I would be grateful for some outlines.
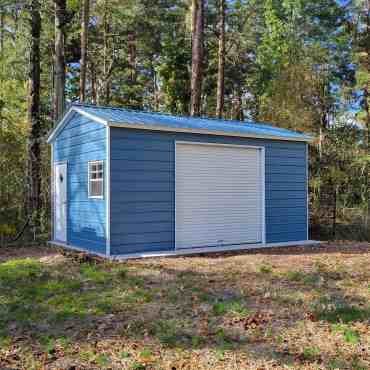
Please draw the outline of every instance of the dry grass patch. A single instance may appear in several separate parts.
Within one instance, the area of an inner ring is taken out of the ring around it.
[[[356,245],[344,244],[310,248],[289,248],[202,256],[137,260],[121,263],[82,258],[75,254],[59,255],[45,248],[45,255],[3,257],[0,266],[0,367],[22,369],[270,369],[370,369],[370,248],[368,244]]]

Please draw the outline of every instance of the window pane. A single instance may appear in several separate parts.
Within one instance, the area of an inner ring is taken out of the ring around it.
[[[90,196],[102,196],[103,194],[103,182],[101,181],[93,181],[91,182],[90,183]]]

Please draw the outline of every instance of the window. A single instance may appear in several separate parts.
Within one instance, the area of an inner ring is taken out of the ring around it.
[[[93,161],[88,163],[88,194],[89,198],[103,198],[104,190],[104,180],[103,161]]]

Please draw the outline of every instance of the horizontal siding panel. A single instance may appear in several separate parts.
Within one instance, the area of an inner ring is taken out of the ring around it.
[[[78,156],[83,153],[87,153],[97,151],[105,151],[106,146],[106,142],[105,138],[100,138],[99,140],[91,141],[92,142],[83,143],[79,142],[72,146],[71,145],[67,145],[64,147],[60,147],[56,148],[60,156]]]
[[[98,124],[94,125],[93,124],[86,127],[81,127],[74,130],[63,131],[60,135],[59,135],[57,140],[63,142],[68,141],[72,141],[70,142],[74,143],[78,140],[90,138],[95,138],[100,136],[106,130],[104,126]]]
[[[114,143],[114,146],[117,147],[117,143],[125,142],[121,140],[129,140],[134,142],[136,140],[148,142],[172,142],[174,137],[173,133],[153,131],[149,130],[129,129],[116,128],[112,127],[111,130],[115,132],[112,136],[111,142]]]
[[[266,190],[266,194],[268,194],[271,192],[284,192],[285,194],[289,194],[289,192],[293,191],[300,191],[306,193],[306,183],[304,182],[291,182],[285,181],[287,182],[266,182],[265,186]]]
[[[303,211],[294,213],[292,214],[286,214],[282,215],[274,213],[268,216],[266,216],[266,220],[269,224],[270,226],[275,225],[296,224],[294,223],[301,224],[306,224],[307,220],[307,215],[304,209]]]
[[[94,212],[88,212],[77,211],[73,212],[70,212],[69,222],[72,227],[77,227],[81,228],[86,227],[94,227],[97,233],[101,232],[98,230],[105,230],[106,225],[105,223],[105,219],[106,215],[104,213]],[[83,220],[84,221],[79,221],[79,220]]]
[[[276,166],[300,166],[304,167],[306,162],[306,160],[304,156],[296,157],[274,156],[266,156],[265,159],[266,165],[267,167]]]
[[[267,201],[266,207],[267,209],[271,208],[275,208],[294,207],[300,207],[305,208],[306,206],[306,202],[307,202],[306,198],[301,198],[303,199],[290,199],[286,200],[276,199],[270,199],[268,203]]]
[[[304,206],[298,207],[285,207],[275,208],[267,206],[266,205],[266,209],[265,213],[267,218],[274,216],[283,219],[288,216],[306,215],[306,208],[304,204]]]
[[[147,171],[168,172],[173,171],[173,163],[169,162],[149,161],[124,160],[123,160],[111,160],[111,171],[123,171],[121,170],[128,171]]]
[[[71,145],[71,149],[81,144],[82,145],[89,144],[89,143],[102,140],[102,138],[105,138],[105,130],[103,130],[99,128],[100,129],[95,129],[88,132],[84,134],[82,133],[79,135],[74,136],[70,138],[63,139],[59,139],[59,137],[57,140],[54,144],[56,149],[59,150],[63,150],[67,148]]]
[[[304,177],[306,173],[306,168],[298,166],[286,166],[280,165],[282,166],[278,166],[266,167],[266,173],[269,174],[292,175]]]
[[[115,215],[116,219],[114,223],[121,227],[122,226],[124,227],[128,225],[146,223],[173,223],[173,215],[171,211],[158,211],[148,212],[132,213],[128,211],[119,215]]]
[[[111,183],[112,192],[151,192],[149,191],[155,192],[160,191],[164,192],[165,191],[174,192],[174,181],[168,182],[170,181],[164,182],[154,182],[132,181],[122,182],[114,179]]]
[[[130,150],[128,151],[111,151],[111,160],[139,160],[151,161],[174,162],[174,152],[169,152],[157,151],[153,150],[141,151],[139,147],[137,151]]]
[[[306,230],[306,223],[304,222],[300,223],[296,221],[294,222],[295,221],[283,224],[276,224],[272,223],[269,228],[269,235],[275,234],[286,233],[290,232],[292,230]]]
[[[169,172],[162,172],[150,171],[140,172],[136,171],[126,172],[123,170],[120,172],[111,173],[111,180],[114,182],[122,181],[123,182],[128,181],[135,182],[139,181],[146,182],[169,182],[174,180],[174,174]]]
[[[173,233],[171,230],[164,232],[143,232],[136,234],[130,234],[120,233],[119,236],[120,243],[125,244],[149,243],[154,243],[173,241]],[[116,235],[114,233],[111,237],[113,241],[116,239]]]
[[[305,199],[306,201],[306,193],[305,189],[302,189],[298,190],[283,191],[279,190],[270,190],[266,199],[266,201],[275,200],[286,200],[288,201],[292,199]]]
[[[170,192],[128,192],[130,193],[124,192],[116,192],[113,194],[111,194],[111,198],[112,202],[120,202],[124,203],[131,202],[149,202],[153,201],[160,202],[171,202],[173,199],[173,194]]]
[[[66,149],[73,150],[81,145],[89,144],[94,145],[99,145],[99,143],[104,142],[105,142],[105,138],[100,137],[100,135],[94,135],[90,138],[88,138],[84,136],[78,140],[75,141],[77,142],[72,144],[68,141],[62,141],[58,142],[57,150],[64,150]]]
[[[113,237],[117,235],[128,235],[137,234],[141,235],[143,232],[148,233],[152,233],[167,232],[172,233],[173,229],[173,225],[172,220],[165,222],[161,222],[156,220],[156,222],[145,222],[141,221],[135,224],[131,223],[122,224],[122,223],[115,222],[112,226],[111,230],[111,234]]]
[[[132,151],[132,150],[136,151],[139,149],[143,151],[147,151],[147,150],[151,151],[155,150],[156,151],[161,151],[168,152],[172,151],[173,145],[172,141],[164,140],[153,140],[149,141],[144,138],[136,139],[127,137],[117,140],[117,138],[112,138],[111,142],[114,147],[114,153],[119,153],[122,151]]]
[[[274,149],[270,148],[266,148],[265,157],[269,160],[272,158],[281,158],[282,161],[292,158],[301,160],[301,159],[305,160],[306,158],[306,154],[304,149],[300,150],[298,150],[290,148],[276,148]]]
[[[70,221],[70,223],[68,227],[68,230],[72,232],[76,235],[79,235],[79,237],[84,238],[90,240],[95,240],[100,239],[98,240],[104,241],[105,239],[105,225],[100,222],[81,222],[77,221],[74,222]]]
[[[288,184],[293,183],[305,183],[306,176],[305,173],[297,174],[289,174],[289,175],[281,173],[266,173],[265,175],[265,179],[266,183],[273,183],[271,184],[284,182]]]
[[[283,233],[267,233],[266,239],[268,243],[283,242],[294,241],[298,241],[307,240],[307,234],[306,229],[302,230],[293,230],[289,232]]]
[[[130,213],[128,214],[137,213],[158,212],[169,211],[173,212],[173,202],[135,202],[129,203],[129,205],[125,204],[113,203],[112,201],[111,210],[112,223],[119,219],[116,217],[124,212]]]

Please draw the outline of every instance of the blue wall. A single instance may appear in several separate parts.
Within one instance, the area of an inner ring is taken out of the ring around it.
[[[88,161],[95,160],[104,160],[104,170],[106,170],[106,128],[101,124],[93,122],[81,115],[74,113],[62,131],[58,134],[56,139],[53,144],[53,150],[54,162],[67,161],[68,180],[67,185],[68,206],[67,207],[67,243],[82,248],[101,253],[105,253],[106,249],[106,196],[102,199],[88,199]],[[105,183],[105,190],[108,188]]]
[[[174,224],[175,203],[174,183],[175,179],[175,140],[186,141],[265,146],[266,160],[266,242],[298,241],[307,239],[307,216],[306,201],[307,197],[306,182],[307,177],[306,160],[307,143],[300,142],[278,141],[215,136],[147,131],[119,128],[111,128],[111,254],[174,249]]]

